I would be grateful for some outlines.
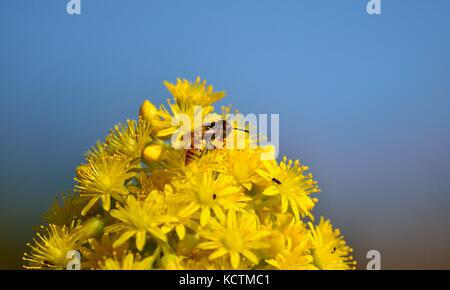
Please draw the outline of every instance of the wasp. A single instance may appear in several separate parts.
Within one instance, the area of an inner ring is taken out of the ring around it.
[[[186,150],[185,157],[185,165],[189,164],[196,160],[200,159],[208,150],[217,149],[217,147],[214,143],[224,144],[227,138],[233,130],[238,130],[249,134],[249,131],[244,129],[234,128],[231,123],[225,120],[221,120],[217,121],[213,121],[208,124],[202,125],[201,132],[201,139],[197,140],[195,137],[195,131],[190,132],[191,136],[191,140],[196,140],[192,142],[191,148]]]

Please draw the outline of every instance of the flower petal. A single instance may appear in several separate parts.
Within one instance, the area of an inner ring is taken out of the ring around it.
[[[206,226],[210,218],[210,207],[204,207],[202,210],[200,218],[200,222],[201,226],[202,227]]]
[[[210,254],[208,258],[209,260],[213,260],[221,257],[228,253],[228,251],[224,248],[220,248],[218,249],[211,254]]]
[[[184,225],[180,224],[178,224],[175,228],[177,234],[180,240],[183,240],[185,236],[186,230]]]
[[[142,251],[145,245],[146,239],[146,231],[140,231],[136,233],[136,246],[139,251]]]
[[[242,250],[241,252],[243,256],[247,258],[250,261],[255,264],[258,264],[259,262],[259,258],[252,252],[248,250]]]
[[[93,197],[83,209],[81,213],[83,217],[84,216],[85,216],[87,212],[91,209],[94,204],[98,201],[99,197],[95,197],[94,199]]]
[[[277,187],[275,186],[271,186],[267,188],[263,191],[263,195],[271,196],[279,194],[279,191]]]
[[[239,268],[240,262],[240,256],[238,252],[231,252],[230,255],[230,261],[233,269],[235,269],[235,270]]]
[[[115,248],[119,247],[130,239],[136,232],[134,231],[126,231],[113,243],[113,247]]]

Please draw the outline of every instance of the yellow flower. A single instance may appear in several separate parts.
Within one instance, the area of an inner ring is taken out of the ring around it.
[[[325,220],[321,218],[319,223],[316,227],[311,223],[309,223],[311,237],[313,246],[312,249],[312,255],[314,259],[313,263],[317,268],[325,270],[343,270],[354,269],[356,264],[353,260],[353,257],[348,255],[353,251],[349,246],[347,246],[339,230],[333,228],[329,220]]]
[[[168,150],[165,154],[163,159],[161,162],[161,166],[164,170],[168,177],[174,180],[182,179],[186,179],[188,176],[200,174],[204,172],[209,170],[218,171],[223,171],[223,154],[220,154],[220,150],[206,150],[199,158],[195,158],[190,162],[186,165],[186,150]]]
[[[238,210],[242,209],[250,198],[245,196],[241,188],[237,186],[233,178],[229,176],[208,170],[208,171],[198,174],[186,177],[186,180],[173,182],[174,186],[179,189],[179,198],[190,203],[186,207],[182,209],[180,215],[190,216],[200,211],[200,223],[203,228],[209,221],[211,216],[211,211],[214,213],[215,217],[221,221],[225,221],[225,215],[224,210],[229,209]]]
[[[135,172],[130,171],[134,168],[129,159],[115,155],[116,156],[101,155],[99,158],[89,159],[87,164],[83,164],[77,168],[77,176],[74,180],[78,183],[75,187],[82,197],[88,197],[91,199],[81,212],[84,216],[98,200],[102,201],[103,210],[109,211],[111,206],[111,197],[119,201],[123,201],[122,196],[125,196],[129,194],[128,190],[125,185],[125,182],[129,179],[135,176]]]
[[[267,260],[267,263],[272,266],[276,269],[285,270],[317,270],[313,263],[313,257],[309,254],[308,249],[306,249],[300,245],[295,246],[297,247],[286,248],[274,259]]]
[[[199,232],[200,236],[206,240],[198,245],[198,249],[214,251],[208,257],[209,260],[214,260],[223,256],[228,255],[233,269],[238,269],[241,262],[241,255],[256,266],[259,262],[259,258],[254,251],[268,247],[268,245],[261,240],[269,233],[261,229],[256,216],[252,214],[243,212],[244,213],[237,213],[229,209],[225,223],[220,223],[213,219],[206,229]]]
[[[158,119],[153,121],[156,133],[155,132],[156,137],[165,140],[170,138],[170,143],[169,145],[176,149],[185,149],[193,147],[197,136],[200,137],[204,124],[217,120],[221,116],[211,113],[215,110],[213,106],[204,106],[196,105],[190,102],[182,100],[173,103],[169,100],[167,100],[171,112],[162,105],[158,113]],[[202,142],[195,146],[205,146],[204,142]]]
[[[150,256],[141,260],[135,257],[134,253],[129,253],[121,260],[117,258],[109,258],[101,265],[100,269],[105,270],[148,270],[152,269],[152,266],[156,256]]]
[[[298,160],[294,162],[284,157],[282,162],[278,165],[275,161],[264,161],[265,170],[260,168],[256,170],[261,176],[267,180],[270,184],[263,192],[263,195],[278,197],[281,202],[281,213],[286,213],[289,207],[297,220],[300,220],[300,215],[305,215],[312,218],[311,211],[317,201],[316,197],[311,199],[310,195],[319,191],[317,184],[312,178],[312,174],[304,175],[304,172],[309,168],[305,166],[301,166]]]
[[[190,213],[182,210],[182,209],[187,207],[189,203],[181,198],[177,198],[177,193],[175,193],[173,187],[170,185],[166,185],[164,189],[165,202],[166,208],[166,215],[172,220],[165,223],[163,228],[168,232],[174,228],[177,235],[180,241],[184,239],[186,235],[187,228],[195,232],[197,231],[200,226],[198,224],[192,217]]]
[[[165,270],[186,270],[186,268],[183,262],[183,258],[174,254],[167,254],[163,256],[161,260],[161,268]]]
[[[101,238],[99,242],[95,237],[88,240],[89,247],[85,246],[85,247],[80,248],[80,252],[85,259],[80,266],[84,269],[98,269],[101,267],[101,263],[106,259],[110,258],[113,259],[115,258],[122,259],[125,254],[127,254],[128,247],[128,243],[124,243],[124,244],[117,248],[113,248],[113,240],[109,233],[104,233]]]
[[[165,242],[168,240],[166,234],[160,227],[165,223],[173,221],[170,217],[166,217],[164,213],[164,201],[162,196],[157,193],[157,191],[154,191],[146,197],[144,201],[139,201],[132,195],[128,196],[125,207],[120,206],[116,209],[111,211],[111,215],[119,221],[119,222],[105,228],[105,232],[120,232],[121,236],[114,242],[113,246],[116,248],[127,242],[130,238],[135,237],[136,239],[136,247],[139,251],[143,250],[147,240],[147,233],[158,239]]]
[[[161,169],[156,169],[151,172],[150,176],[148,176],[144,173],[141,173],[140,176],[141,191],[142,195],[146,196],[149,193],[154,190],[164,191],[165,185],[170,184],[171,180],[170,176],[168,176],[167,172]]]
[[[70,227],[66,226],[59,226],[51,224],[46,228],[42,226],[41,229],[44,233],[37,233],[37,238],[34,239],[34,245],[30,244],[26,244],[31,248],[31,252],[24,254],[23,260],[28,262],[28,265],[23,267],[27,269],[66,269],[68,263],[70,259],[67,255],[70,251],[79,249],[84,241],[82,236],[79,235],[79,231],[76,231],[73,222]]]
[[[254,184],[261,181],[261,177],[256,171],[256,169],[260,168],[261,164],[259,152],[258,150],[225,150],[225,159],[223,162],[225,168],[221,171],[231,176],[235,179],[237,183],[244,187],[247,190],[251,190]]]
[[[267,263],[277,269],[292,270],[310,270],[317,269],[313,264],[313,258],[310,253],[312,245],[309,233],[305,226],[302,222],[298,222],[291,214],[282,214],[277,216],[276,226],[279,232],[283,235],[284,239],[283,247],[280,251],[274,258],[266,260]]]
[[[50,224],[61,226],[65,225],[68,226],[74,221],[82,217],[81,211],[84,207],[86,203],[86,198],[83,198],[73,193],[68,194],[63,194],[61,198],[61,202],[57,197],[47,212],[42,217]]]
[[[183,79],[177,79],[176,85],[166,81],[164,83],[167,88],[171,93],[177,102],[190,102],[196,105],[207,106],[212,104],[217,101],[221,99],[225,96],[224,92],[213,92],[213,86],[209,85],[209,86],[206,85],[206,81],[202,81],[198,76],[196,81],[192,83],[187,80]]]
[[[140,119],[138,121],[132,120],[127,120],[126,125],[122,124],[116,125],[109,135],[106,139],[106,143],[110,152],[128,157],[132,159],[140,157],[142,152],[147,145],[152,141],[151,135],[153,128],[146,120]]]

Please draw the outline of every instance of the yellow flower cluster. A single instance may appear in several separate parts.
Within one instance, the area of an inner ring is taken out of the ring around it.
[[[61,202],[56,200],[44,217],[49,224],[40,228],[29,252],[24,255],[26,269],[65,269],[71,257],[67,253],[74,250],[80,252],[80,269],[354,269],[356,264],[350,254],[353,250],[347,246],[339,231],[323,218],[315,225],[312,210],[317,202],[318,186],[307,166],[284,157],[281,161],[261,159],[261,154],[271,148],[257,146],[252,148],[230,149],[209,149],[194,151],[190,149],[175,149],[169,141],[177,129],[170,120],[183,114],[193,119],[196,115],[195,106],[202,106],[202,118],[214,112],[213,104],[225,96],[224,92],[214,92],[213,87],[198,79],[194,82],[179,79],[176,84],[164,83],[173,96],[166,108],[163,104],[158,108],[146,100],[141,107],[138,120],[129,120],[114,127],[103,143],[99,142],[85,155],[86,161],[76,169],[75,193],[64,196]],[[231,109],[224,106],[218,116],[224,116]],[[256,141],[246,137],[247,144]]]

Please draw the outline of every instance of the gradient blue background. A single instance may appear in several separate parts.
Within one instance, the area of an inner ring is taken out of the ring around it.
[[[364,9],[368,0],[250,1],[154,1],[82,0],[82,16],[70,16],[65,12],[66,0],[4,0],[0,5],[0,268],[18,267],[25,243],[33,237],[32,227],[41,224],[39,217],[48,207],[55,196],[73,186],[74,169],[82,160],[83,153],[99,138],[103,138],[115,123],[136,117],[139,105],[146,97],[158,104],[169,96],[161,81],[201,76],[229,95],[224,104],[231,103],[245,113],[279,113],[281,122],[281,152],[309,164],[322,189],[317,212],[325,215],[341,228],[364,269],[366,251],[373,249],[381,250],[383,268],[450,268],[450,23],[450,1],[444,0],[382,0],[382,16],[369,16]]]

